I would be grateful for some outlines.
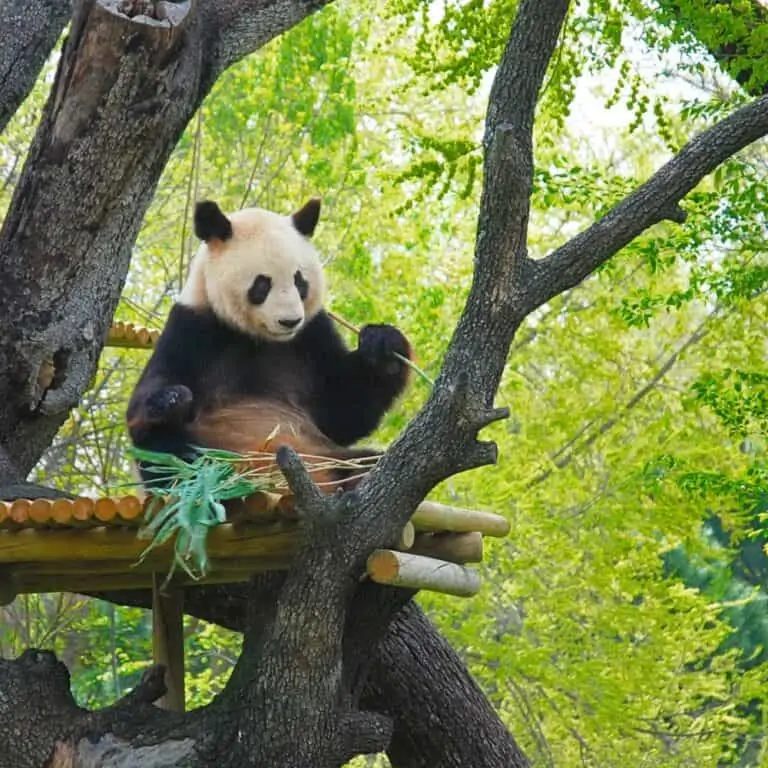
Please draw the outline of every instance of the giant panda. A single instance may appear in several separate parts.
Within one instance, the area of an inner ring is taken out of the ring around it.
[[[313,199],[289,216],[258,208],[248,208],[226,215],[214,201],[199,202],[194,211],[194,231],[202,243],[191,263],[188,278],[132,394],[127,411],[128,430],[134,446],[193,460],[195,445],[243,453],[260,452],[273,463],[278,446],[287,445],[302,454],[315,482],[326,491],[354,484],[360,465],[344,470],[341,461],[323,462],[323,458],[342,460],[379,455],[374,449],[349,447],[372,432],[407,384],[409,367],[393,353],[410,360],[411,348],[405,336],[392,325],[367,325],[361,329],[357,350],[348,350],[323,307],[325,284],[320,256],[310,239],[319,220],[320,200]],[[138,463],[146,487],[156,476],[149,465]],[[264,467],[264,457],[252,463]]]

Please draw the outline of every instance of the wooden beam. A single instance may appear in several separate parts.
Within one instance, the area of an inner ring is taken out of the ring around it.
[[[137,528],[121,528],[104,526],[85,529],[33,529],[25,528],[14,531],[0,530],[0,564],[29,561],[55,563],[114,560],[136,562],[151,542],[137,537]],[[257,564],[260,558],[289,558],[294,555],[298,544],[298,523],[276,522],[262,525],[252,524],[235,525],[227,523],[213,527],[208,534],[206,545],[209,556],[213,558],[241,557],[254,558],[254,571],[261,570]],[[171,564],[173,541],[168,541],[149,552],[144,560],[165,569]]]
[[[424,501],[417,508],[411,520],[417,531],[450,531],[459,533],[476,531],[484,535],[496,537],[506,537],[510,530],[510,525],[507,519],[500,515],[491,513],[460,508],[429,501]]]
[[[152,606],[153,630],[153,654],[155,663],[164,665],[167,693],[156,702],[158,706],[172,711],[183,712],[185,707],[184,664],[183,607],[183,590],[170,586],[163,587],[164,574],[155,573],[152,580],[153,602]]]
[[[461,597],[471,597],[479,591],[481,584],[480,576],[476,571],[464,566],[417,555],[389,550],[376,550],[368,557],[366,569],[371,579],[380,584],[415,589],[423,589]]]
[[[460,564],[483,562],[483,536],[478,532],[461,533],[442,532],[438,533],[418,533],[414,543],[410,550],[412,553]]]

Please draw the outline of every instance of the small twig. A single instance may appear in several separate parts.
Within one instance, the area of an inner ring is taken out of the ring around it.
[[[434,380],[430,377],[415,363],[411,360],[396,352],[391,353],[398,359],[413,370],[425,380],[430,386],[434,386]],[[326,312],[330,318],[354,333],[359,336],[361,332],[359,328],[354,325],[334,312],[326,309]]]

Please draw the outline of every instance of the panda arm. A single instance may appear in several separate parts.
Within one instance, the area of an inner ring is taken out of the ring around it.
[[[179,430],[194,417],[194,392],[198,387],[198,362],[206,356],[199,340],[205,336],[199,333],[198,320],[193,312],[187,308],[175,305],[170,314],[165,327],[130,399],[127,411],[127,421],[132,440],[139,445],[162,434],[167,436],[174,430]]]
[[[308,325],[305,341],[313,369],[315,384],[311,406],[312,415],[319,428],[335,442],[341,445],[348,445],[371,434],[408,383],[409,368],[392,353],[397,353],[409,359],[411,355],[410,345],[404,335],[395,327],[388,325],[367,325],[361,329],[358,348],[352,351],[347,349],[328,315],[323,312]]]

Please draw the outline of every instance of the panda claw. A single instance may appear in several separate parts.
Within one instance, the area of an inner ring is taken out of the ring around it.
[[[182,422],[187,420],[191,414],[193,397],[191,390],[183,385],[179,385],[160,388],[148,397],[145,405],[147,417],[150,422],[157,423]]]
[[[366,325],[361,330],[358,350],[360,354],[372,364],[383,369],[387,373],[397,374],[403,365],[402,361],[397,360],[395,355],[410,358],[410,348],[406,338],[396,327],[390,325],[382,324],[380,325]]]

